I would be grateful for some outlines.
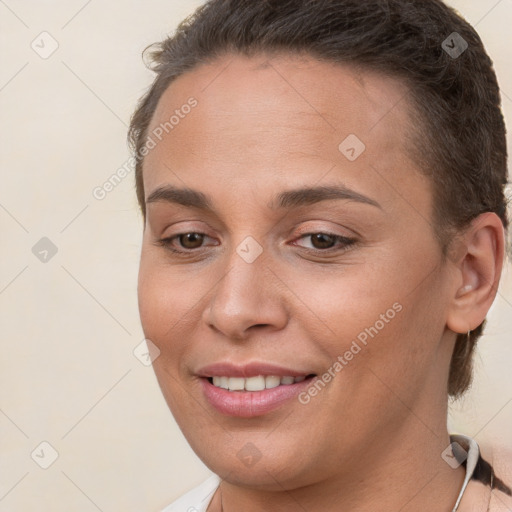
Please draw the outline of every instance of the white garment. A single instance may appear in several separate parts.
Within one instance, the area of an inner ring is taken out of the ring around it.
[[[171,504],[161,511],[163,512],[206,512],[207,509],[220,482],[220,477],[214,474],[208,478],[208,479],[179,498]]]
[[[207,509],[220,482],[220,477],[214,474],[205,481],[185,494],[161,511],[162,512],[206,512]],[[478,444],[472,438],[461,435],[450,435],[452,443],[459,441],[466,446],[468,446],[466,465],[466,475],[456,503],[452,512],[456,512],[468,483],[472,476],[480,455]]]

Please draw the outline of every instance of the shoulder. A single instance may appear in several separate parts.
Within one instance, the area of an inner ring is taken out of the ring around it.
[[[210,502],[212,497],[220,482],[220,478],[216,475],[212,475],[206,480],[180,497],[175,501],[163,509],[161,512],[205,512]]]
[[[481,456],[491,465],[493,478],[489,512],[510,512],[512,509],[512,448],[509,446],[501,446],[498,444],[483,444],[481,447]]]

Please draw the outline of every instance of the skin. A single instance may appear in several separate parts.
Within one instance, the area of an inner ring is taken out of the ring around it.
[[[449,362],[457,333],[478,327],[494,300],[503,262],[503,227],[496,214],[484,213],[460,236],[454,256],[444,262],[432,222],[432,188],[409,155],[408,136],[412,131],[406,87],[394,79],[304,57],[282,55],[245,57],[228,55],[183,74],[165,92],[152,119],[150,133],[193,95],[199,104],[145,157],[143,171],[146,198],[161,185],[192,188],[210,196],[215,211],[204,211],[163,201],[147,203],[138,286],[139,307],[144,333],[161,351],[153,365],[160,386],[173,415],[193,449],[211,470],[221,476],[223,510],[265,511],[388,510],[414,511],[421,510],[451,511],[463,481],[464,468],[451,469],[440,456],[449,443],[446,421]],[[396,302],[403,308],[306,406],[293,399],[275,411],[255,418],[235,418],[219,414],[204,398],[196,372],[202,366],[223,360],[238,364],[254,361],[270,362],[321,375],[347,350],[358,334],[374,324]],[[275,194],[294,187],[341,184],[378,202],[381,207],[337,198],[289,210],[270,210],[267,205]],[[355,161],[349,161],[337,147],[350,134],[356,134],[367,148]],[[235,250],[248,235],[258,241],[264,252],[252,263],[245,262]],[[203,240],[173,239],[172,247],[189,253],[179,257],[157,241],[183,233],[205,233]],[[357,239],[350,247],[330,238],[323,246],[304,233],[328,233]],[[248,468],[236,454],[250,441],[262,457]],[[216,492],[208,511],[220,511],[220,491]],[[324,246],[339,248],[326,256]],[[461,512],[472,510],[467,502]]]

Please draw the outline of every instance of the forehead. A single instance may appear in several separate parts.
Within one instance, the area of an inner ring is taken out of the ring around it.
[[[209,115],[221,121],[225,116],[241,114],[249,117],[270,114],[288,116],[295,114],[306,123],[322,120],[334,130],[338,127],[342,118],[363,132],[374,129],[386,114],[391,114],[393,121],[407,122],[408,88],[400,80],[352,65],[320,61],[310,56],[286,54],[270,56],[263,54],[250,57],[229,54],[197,67],[177,78],[162,95],[153,116],[149,131],[168,121],[171,114],[182,107],[192,95],[197,99],[203,111],[208,110]]]
[[[160,130],[155,147],[144,160],[144,184],[147,197],[150,190],[165,181],[181,184],[201,183],[207,186],[222,183],[227,187],[244,185],[256,190],[270,183],[277,185],[292,178],[297,182],[317,181],[334,166],[336,176],[346,181],[375,184],[375,172],[384,172],[387,179],[404,183],[418,178],[411,171],[414,167],[407,149],[412,130],[409,114],[408,87],[396,79],[353,67],[318,61],[311,57],[290,55],[249,57],[234,55],[227,55],[208,64],[200,66],[182,75],[172,83],[161,97],[148,130],[150,136]],[[196,102],[194,108],[185,107],[192,99]],[[350,159],[356,152],[357,159]]]

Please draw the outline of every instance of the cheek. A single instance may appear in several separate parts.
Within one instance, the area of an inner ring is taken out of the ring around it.
[[[186,330],[185,323],[188,302],[184,296],[186,290],[177,286],[169,276],[169,270],[164,268],[162,264],[154,261],[150,254],[142,253],[138,279],[138,304],[140,318],[145,338],[150,340],[158,347],[160,354],[153,362],[152,367],[163,395],[172,413],[178,418],[186,416],[188,407],[186,397],[182,396],[183,392],[182,386],[178,384],[179,369],[186,343],[180,344],[179,340],[187,341],[185,336],[178,334]]]
[[[167,313],[173,309],[164,307],[165,285],[158,277],[158,273],[153,265],[148,263],[148,258],[143,255],[140,264],[138,280],[138,304],[140,317],[143,330],[146,338],[150,339],[158,345],[161,333],[160,331],[166,319]]]
[[[384,273],[374,272],[367,272],[363,266],[359,268],[349,267],[324,275],[310,276],[302,281],[301,286],[294,286],[294,292],[308,308],[304,311],[311,320],[308,326],[318,325],[319,330],[317,340],[330,341],[329,351],[339,351],[356,338],[363,342],[373,334],[383,334],[389,332],[393,324],[397,323],[403,315],[396,284],[392,285],[381,277]],[[303,314],[296,318],[305,318]]]
[[[384,266],[370,270],[361,266],[361,272],[353,267],[327,277],[319,275],[304,280],[294,290],[308,307],[296,312],[296,317],[301,318],[311,338],[315,340],[333,364],[341,355],[343,363],[344,374],[349,374],[357,378],[356,368],[366,366],[389,379],[407,379],[417,370],[421,372],[427,362],[434,357],[437,343],[429,342],[438,339],[442,331],[442,302],[431,298],[439,296],[439,284],[433,275],[428,279],[424,279],[424,271],[416,275],[405,276],[399,265]],[[425,281],[414,289],[411,283],[419,282],[421,277]]]
[[[156,344],[161,343],[173,337],[173,332],[181,331],[189,321],[194,304],[197,300],[198,291],[197,287],[198,283],[179,277],[179,270],[171,269],[164,263],[156,261],[152,255],[142,253],[138,279],[138,303],[141,322],[146,337],[150,339],[154,338]]]
[[[192,340],[198,337],[194,334],[201,325],[201,297],[205,296],[211,284],[199,277],[193,278],[179,267],[172,268],[163,261],[161,257],[157,258],[148,250],[141,258],[138,280],[138,302],[140,319],[145,338],[151,340],[161,352],[153,363],[153,368],[161,389],[173,413],[181,414],[174,405],[180,401],[187,402],[187,397],[178,381],[189,379],[187,364]]]

